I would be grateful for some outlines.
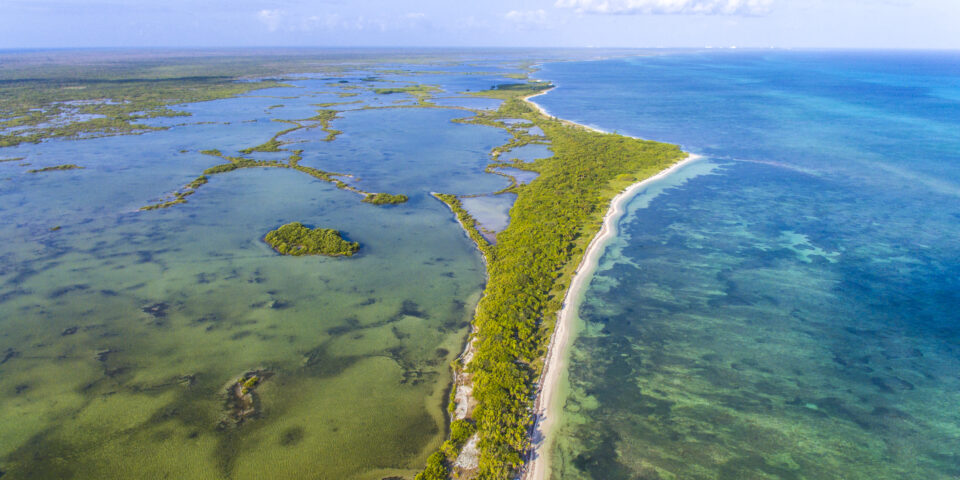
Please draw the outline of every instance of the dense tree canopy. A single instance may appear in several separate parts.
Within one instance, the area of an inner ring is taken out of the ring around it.
[[[477,240],[488,259],[489,279],[474,320],[476,342],[473,360],[465,367],[472,376],[473,394],[477,404],[472,417],[479,434],[480,464],[479,478],[505,480],[513,477],[528,450],[535,386],[565,291],[589,241],[599,229],[609,202],[623,188],[636,181],[653,175],[685,157],[677,146],[598,132],[542,115],[520,99],[521,95],[532,93],[533,88],[512,87],[496,89],[497,97],[516,92],[494,113],[482,114],[462,122],[501,126],[503,118],[523,118],[539,126],[551,143],[552,157],[524,163],[522,168],[540,173],[534,181],[514,189],[519,196],[510,211],[510,225],[497,235],[497,243],[494,247]],[[528,144],[533,139],[517,129],[509,128],[515,136],[510,145]],[[438,458],[431,457],[432,467],[423,473],[423,479],[445,478],[446,474],[435,477],[428,475],[442,470],[436,467]],[[456,211],[460,202],[448,195],[438,196]],[[476,227],[460,219],[469,232]]]
[[[292,255],[296,256],[305,255],[351,256],[359,250],[359,243],[344,240],[338,230],[318,228],[311,229],[298,222],[294,222],[282,226],[270,232],[263,239],[278,252],[284,255]]]

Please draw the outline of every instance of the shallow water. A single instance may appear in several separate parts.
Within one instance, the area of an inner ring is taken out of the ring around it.
[[[530,183],[540,175],[536,172],[507,167],[500,167],[496,170],[498,171],[514,177],[519,185]]]
[[[463,206],[476,220],[480,224],[482,228],[495,232],[499,232],[505,229],[509,223],[509,211],[516,199],[516,195],[511,193],[507,193],[493,196],[484,196],[465,198],[461,200]]]
[[[519,160],[525,162],[532,162],[538,159],[548,158],[552,156],[549,145],[539,144],[528,144],[523,146],[515,148],[501,155],[501,160],[506,161]]]
[[[557,116],[637,136],[680,143],[689,150],[707,154],[710,172],[630,202],[618,239],[606,251],[581,307],[581,333],[572,350],[569,391],[554,452],[555,478],[637,479],[642,478],[952,479],[960,475],[960,409],[960,316],[960,249],[955,239],[960,235],[960,77],[956,54],[912,53],[796,53],[692,54],[586,63],[550,64],[538,75],[560,86],[536,100]]]
[[[502,100],[474,97],[440,97],[433,101],[436,105],[468,108],[482,110],[497,110],[503,102]]]
[[[343,101],[385,102],[368,92],[353,98],[339,98],[328,80],[312,78],[291,82],[301,88],[271,89],[236,98],[181,106],[194,116],[150,120],[159,125],[181,125],[166,131],[81,141],[55,141],[0,150],[0,158],[25,156],[32,168],[75,162],[86,169],[30,174],[16,162],[0,163],[0,323],[0,469],[6,478],[261,478],[379,478],[413,474],[443,439],[450,362],[462,346],[469,318],[484,282],[483,263],[447,208],[428,192],[478,193],[506,187],[506,178],[483,173],[490,149],[510,138],[503,130],[449,122],[466,112],[416,109],[345,112],[332,125],[345,133],[330,143],[317,128],[284,136],[304,151],[302,164],[355,175],[349,182],[363,189],[409,194],[409,203],[381,208],[360,202],[361,196],[292,170],[260,168],[215,175],[182,205],[150,212],[135,211],[180,188],[220,160],[197,152],[214,147],[229,155],[263,142],[290,125],[271,120],[309,118],[320,103]],[[260,240],[267,231],[291,221],[338,229],[362,246],[354,258],[279,257]],[[238,426],[217,426],[227,415],[224,388],[242,374],[259,368],[271,372],[256,390],[260,414]],[[255,153],[257,159],[282,159],[282,153]]]

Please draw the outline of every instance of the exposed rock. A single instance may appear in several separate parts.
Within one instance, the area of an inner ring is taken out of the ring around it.
[[[462,449],[459,455],[453,464],[454,468],[465,470],[474,470],[478,468],[479,464],[479,453],[478,444],[479,438],[478,434],[474,434],[467,442]]]
[[[273,374],[269,371],[258,369],[245,373],[225,387],[226,398],[225,405],[227,417],[217,426],[223,428],[240,425],[245,421],[258,415],[260,411],[259,398],[255,391],[261,384]]]
[[[162,302],[158,302],[144,307],[142,309],[143,312],[148,314],[158,319],[166,317],[166,312],[169,307],[167,303]]]
[[[456,406],[454,414],[455,420],[461,420],[466,418],[470,412],[471,408],[472,392],[472,385],[467,384],[465,385],[458,385],[456,388],[455,400]]]
[[[113,350],[108,348],[109,349],[106,349],[100,350],[96,352],[95,357],[97,361],[104,362],[106,361],[109,354],[113,353]]]
[[[20,352],[15,350],[11,348],[9,348],[2,354],[2,358],[0,358],[0,365],[1,365],[14,358],[20,356]]]

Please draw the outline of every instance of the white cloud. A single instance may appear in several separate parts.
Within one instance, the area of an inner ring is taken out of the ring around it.
[[[467,17],[456,19],[454,22],[454,29],[465,30],[482,30],[491,28],[491,24],[487,21],[483,19],[479,19],[474,16],[467,16]]]
[[[258,12],[256,17],[271,32],[295,32],[336,31],[345,32],[371,30],[385,32],[390,31],[411,30],[426,27],[429,23],[429,17],[426,13],[413,12],[391,18],[383,17],[348,16],[335,13],[324,13],[309,15],[276,9],[272,10],[265,9]]]
[[[271,10],[266,9],[258,11],[257,17],[267,28],[271,32],[278,30],[282,23],[283,22],[284,12],[280,10]]]
[[[691,14],[714,15],[763,15],[769,13],[773,0],[557,0],[554,6],[564,8],[572,8],[579,13],[614,14]]]
[[[547,15],[545,10],[539,9],[540,10],[522,11],[513,10],[504,15],[507,21],[529,26],[544,26],[547,22]]]

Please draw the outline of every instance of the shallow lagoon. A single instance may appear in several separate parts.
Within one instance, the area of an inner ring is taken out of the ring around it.
[[[360,203],[360,196],[292,170],[257,168],[216,175],[183,205],[150,212],[135,211],[182,186],[221,159],[196,153],[212,147],[230,154],[261,143],[290,125],[270,120],[310,117],[317,103],[373,98],[370,94],[343,99],[331,93],[326,80],[293,81],[303,88],[262,90],[243,97],[184,106],[194,116],[152,120],[157,124],[182,125],[167,131],[82,141],[58,141],[1,150],[0,157],[24,157],[35,167],[75,162],[86,169],[30,175],[14,162],[0,164],[0,236],[0,386],[0,413],[9,420],[0,423],[0,469],[10,478],[261,478],[265,471],[276,477],[371,478],[413,474],[442,440],[450,361],[462,346],[468,320],[483,283],[483,264],[445,205],[429,197],[427,192],[477,193],[506,187],[505,178],[483,173],[489,149],[510,137],[499,129],[450,123],[465,113],[446,110],[379,110],[343,113],[332,125],[345,133],[331,143],[320,130],[303,130],[290,135],[304,151],[303,164],[353,174],[359,188],[412,195],[409,203],[385,208]],[[279,257],[260,241],[264,232],[290,221],[338,229],[362,245],[359,256],[349,259]],[[273,373],[257,389],[261,415],[237,427],[217,427],[225,415],[223,388],[245,371],[263,368]]]
[[[708,154],[712,172],[631,202],[617,241],[608,249],[585,297],[582,331],[571,354],[570,388],[555,456],[556,477],[609,479],[668,478],[952,479],[960,475],[958,395],[960,252],[957,248],[960,132],[955,54],[912,53],[840,54],[719,54],[679,55],[578,64],[548,64],[540,76],[559,83],[558,89],[536,100],[558,116],[638,136],[681,143],[689,150]]]
[[[516,199],[516,195],[511,193],[496,195],[488,195],[461,199],[463,207],[472,215],[482,228],[495,232],[499,232],[505,229],[509,223],[509,211]]]
[[[501,160],[508,161],[519,160],[523,162],[532,162],[538,159],[547,158],[552,156],[549,145],[541,144],[529,144],[514,148],[506,152],[501,155]]]

